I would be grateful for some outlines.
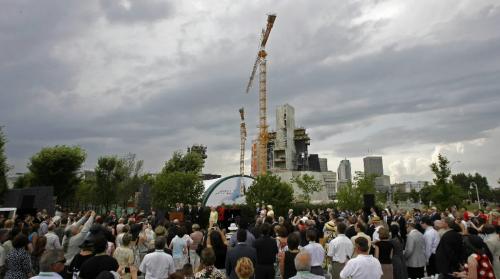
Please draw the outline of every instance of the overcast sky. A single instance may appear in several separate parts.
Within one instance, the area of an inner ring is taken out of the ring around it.
[[[328,158],[329,169],[336,171],[339,161],[347,156],[355,170],[362,170],[362,158],[368,154],[384,156],[384,170],[395,182],[432,179],[428,165],[442,152],[452,161],[452,172],[478,172],[487,176],[493,186],[500,175],[500,2],[476,0],[354,1],[236,1],[232,0],[168,1],[147,0],[49,1],[6,0],[0,4],[0,121],[8,138],[7,153],[9,164],[15,165],[15,171],[25,171],[28,158],[45,146],[61,144],[82,146],[89,154],[84,169],[92,169],[99,156],[132,152],[145,161],[146,171],[158,172],[174,150],[184,150],[189,144],[200,143],[208,145],[208,159],[205,172],[227,175],[239,172],[239,107],[246,107],[250,140],[257,134],[258,93],[256,88],[248,95],[243,93],[256,55],[261,29],[265,26],[267,13],[278,13],[268,44],[268,100],[270,125],[274,127],[274,107],[286,103],[295,107],[297,124],[307,128],[311,138],[310,152]]]

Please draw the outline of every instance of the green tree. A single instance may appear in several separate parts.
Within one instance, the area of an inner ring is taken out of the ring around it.
[[[129,153],[122,158],[125,175],[124,181],[119,184],[119,190],[118,201],[125,209],[130,199],[134,197],[136,192],[138,192],[140,187],[144,182],[144,175],[142,174],[143,162],[142,160],[136,160],[136,154]]]
[[[97,200],[98,203],[100,199],[98,194],[97,191],[96,181],[95,177],[87,177],[81,181],[77,188],[75,195],[76,199],[80,204],[87,205],[95,205]]]
[[[363,194],[354,185],[350,180],[345,187],[340,188],[337,194],[337,199],[338,201],[337,205],[342,209],[351,210],[355,211],[363,207]]]
[[[7,181],[7,174],[9,170],[9,167],[7,163],[7,159],[5,153],[5,146],[7,141],[4,133],[1,126],[0,127],[0,198],[2,198],[4,193],[6,192],[8,188]]]
[[[323,185],[311,175],[305,174],[301,176],[297,176],[291,179],[291,183],[296,183],[297,187],[303,192],[299,194],[299,198],[307,203],[310,203],[311,195],[312,194],[320,191],[323,189]]]
[[[376,175],[372,174],[367,176],[362,173],[357,173],[354,178],[354,180],[356,187],[361,194],[375,194],[376,192],[375,185],[375,181]]]
[[[81,179],[79,173],[78,173],[86,157],[85,151],[81,148],[77,146],[73,146],[57,145],[58,146],[44,148],[32,157],[28,166],[29,171],[32,173],[32,186],[53,186],[57,199],[59,203],[68,201],[73,199],[75,190]]]
[[[97,165],[95,169],[95,192],[97,196],[97,203],[105,207],[106,211],[110,209],[110,206],[116,204],[118,200],[118,192],[121,188],[120,186],[125,180],[127,176],[126,170],[124,165],[124,161],[116,156],[103,156],[98,159]]]
[[[430,165],[431,171],[435,174],[435,178],[433,179],[434,185],[432,188],[431,199],[442,209],[447,208],[454,205],[459,206],[461,205],[465,196],[462,190],[459,186],[455,186],[450,180],[451,171],[449,167],[449,160],[443,155],[439,154],[437,163],[435,162]]]
[[[175,203],[180,202],[188,204],[192,204],[200,201],[204,188],[200,175],[203,167],[203,158],[198,152],[194,151],[184,154],[181,152],[174,152],[171,159],[166,162],[164,167],[161,172],[156,178],[152,188],[153,200],[152,202],[155,207],[167,209],[173,207]]]
[[[397,204],[401,201],[407,201],[410,197],[410,193],[402,192],[398,191],[394,193],[393,198],[395,203]]]
[[[492,196],[492,190],[489,185],[486,177],[483,176],[476,172],[474,175],[470,174],[461,173],[455,174],[451,176],[453,183],[461,188],[463,192],[473,191],[472,200],[477,200],[475,186],[473,189],[469,189],[474,182],[477,185],[480,199],[491,200]]]
[[[197,152],[189,152],[185,154],[179,151],[175,151],[171,159],[167,161],[162,171],[169,172],[182,172],[189,173],[187,172],[197,173],[201,173],[202,168],[203,170],[204,162],[202,156]]]
[[[269,204],[273,206],[278,214],[283,214],[291,204],[293,201],[293,187],[289,183],[282,181],[280,177],[270,174],[266,174],[257,176],[252,184],[248,189],[246,193],[246,200],[247,204],[252,205],[259,203]]]
[[[412,202],[417,203],[420,201],[420,196],[418,192],[414,189],[410,189],[412,190],[410,191],[409,196],[412,201]]]
[[[337,193],[337,198],[339,207],[343,209],[356,210],[362,208],[364,204],[363,199],[363,195],[368,194],[376,194],[375,185],[375,175],[370,175],[366,176],[363,172],[356,172],[354,179],[354,183],[349,182],[347,186],[341,188]],[[386,201],[385,193],[381,193],[382,196],[377,196],[377,199],[385,199]]]
[[[16,181],[14,183],[13,187],[16,189],[26,188],[31,187],[33,178],[33,174],[29,172],[27,173],[20,175],[22,176],[17,177]]]

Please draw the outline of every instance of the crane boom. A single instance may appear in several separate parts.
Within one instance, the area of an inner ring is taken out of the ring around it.
[[[253,67],[252,70],[250,78],[246,88],[246,93],[249,93],[250,89],[251,89],[257,68],[258,65],[260,60],[265,58],[266,54],[265,49],[272,27],[273,27],[276,16],[275,14],[270,14],[272,15],[268,15],[267,24],[265,31],[263,28],[261,38],[260,47]]]
[[[259,133],[257,149],[257,168],[256,172],[260,175],[267,173],[267,151],[268,137],[267,114],[267,71],[266,60],[267,54],[265,49],[268,39],[276,18],[275,14],[268,15],[266,29],[262,29],[260,44],[256,59],[252,69],[252,72],[246,88],[246,93],[248,93],[253,83],[258,66],[259,68]]]

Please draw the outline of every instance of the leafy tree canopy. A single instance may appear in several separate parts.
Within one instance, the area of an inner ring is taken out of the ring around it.
[[[9,167],[7,163],[7,159],[5,153],[5,146],[7,141],[4,133],[1,126],[0,127],[0,198],[1,198],[7,189],[7,174],[9,170]]]
[[[439,153],[438,158],[438,162],[435,162],[430,165],[431,170],[434,174],[435,178],[433,179],[434,185],[429,187],[430,193],[429,197],[436,205],[442,209],[451,207],[452,206],[459,206],[462,204],[465,197],[464,191],[458,186],[454,185],[450,179],[451,171],[449,167],[449,161],[446,157]]]
[[[202,169],[203,169],[204,163],[202,156],[198,152],[192,151],[194,152],[189,152],[185,154],[177,150],[172,156],[172,158],[166,162],[162,172],[188,172],[201,173]]]
[[[252,205],[258,203],[262,203],[273,206],[276,212],[283,214],[291,204],[293,200],[293,188],[289,183],[282,181],[280,177],[270,174],[266,174],[264,175],[260,175],[256,177],[251,187],[247,190],[246,195],[246,200],[247,204]]]
[[[95,191],[97,195],[97,199],[98,203],[104,206],[108,210],[111,205],[115,204],[118,200],[118,196],[117,194],[120,189],[120,185],[124,182],[127,177],[127,171],[124,160],[119,158],[116,156],[103,156],[98,159],[97,165],[95,169]]]
[[[302,192],[299,196],[301,200],[305,201],[306,203],[310,203],[311,195],[312,194],[320,191],[323,189],[323,185],[311,175],[305,174],[304,175],[295,177],[291,179],[291,183],[296,183],[297,186]]]
[[[474,194],[470,196],[476,201],[476,192],[475,187],[472,189],[469,188],[475,183],[477,186],[480,198],[481,199],[491,200],[492,196],[491,195],[491,189],[488,183],[487,178],[483,176],[476,172],[474,175],[470,174],[460,173],[452,175],[451,179],[455,185],[459,186],[463,190],[461,191],[468,192],[470,191]]]
[[[65,201],[72,198],[77,186],[80,182],[80,177],[78,173],[86,157],[85,151],[81,148],[77,146],[73,146],[57,145],[58,146],[44,148],[30,159],[28,166],[28,168],[32,175],[32,186],[54,186],[54,193],[56,193],[58,202]]]
[[[188,204],[192,204],[197,202],[200,200],[204,190],[204,187],[200,176],[204,163],[202,156],[198,151],[193,150],[184,154],[178,151],[173,153],[172,158],[166,162],[164,167],[161,172],[156,178],[155,182],[152,189],[153,195],[153,206],[161,208],[171,208],[178,202],[182,202]]]

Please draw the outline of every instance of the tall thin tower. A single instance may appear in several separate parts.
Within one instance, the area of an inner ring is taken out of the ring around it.
[[[244,195],[245,191],[244,176],[244,170],[245,162],[244,164],[245,156],[245,149],[247,134],[245,120],[244,112],[244,108],[240,108],[239,110],[241,122],[240,125],[240,195]]]
[[[267,73],[266,64],[267,60],[266,59],[267,54],[265,50],[265,47],[275,20],[277,16],[273,14],[268,16],[266,29],[262,31],[262,36],[257,57],[253,67],[252,73],[249,80],[246,91],[248,93],[252,85],[257,67],[259,67],[259,134],[258,141],[257,162],[258,174],[262,175],[267,172],[267,150],[268,136],[267,113],[267,84],[266,77]]]

